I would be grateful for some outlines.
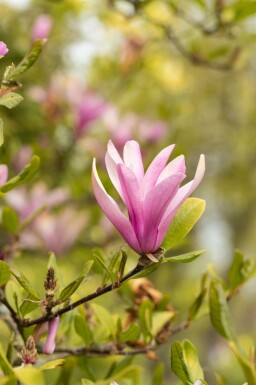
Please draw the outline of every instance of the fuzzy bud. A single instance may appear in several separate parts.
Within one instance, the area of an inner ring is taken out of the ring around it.
[[[20,354],[20,356],[22,360],[25,365],[30,364],[34,364],[37,362],[38,356],[36,347],[35,342],[33,336],[30,336],[26,342],[25,346],[22,347]]]
[[[54,268],[50,267],[48,270],[46,278],[44,282],[44,287],[46,291],[46,296],[54,297],[54,293],[57,289],[58,284],[58,280],[55,274],[55,272]]]

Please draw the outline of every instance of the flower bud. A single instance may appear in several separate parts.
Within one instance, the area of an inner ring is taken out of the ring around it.
[[[37,350],[35,344],[35,342],[33,336],[30,336],[27,341],[25,345],[25,346],[22,347],[20,354],[20,356],[22,360],[25,365],[30,364],[35,364],[37,361],[38,357]]]
[[[44,283],[44,287],[46,291],[46,296],[53,296],[55,291],[57,290],[58,282],[58,280],[56,276],[55,277],[55,272],[54,268],[50,267],[48,270],[46,279],[45,279]]]

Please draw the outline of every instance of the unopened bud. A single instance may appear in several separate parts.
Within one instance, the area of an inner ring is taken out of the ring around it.
[[[36,347],[35,342],[33,336],[30,336],[27,341],[25,345],[25,346],[22,347],[20,354],[20,356],[24,364],[34,364],[37,362],[38,356]]]
[[[48,270],[46,279],[45,279],[44,283],[44,287],[46,291],[46,295],[49,296],[53,296],[55,291],[57,290],[58,280],[56,276],[55,277],[55,272],[54,268],[50,267]]]

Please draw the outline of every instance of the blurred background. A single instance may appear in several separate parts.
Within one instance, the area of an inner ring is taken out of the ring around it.
[[[26,74],[20,76],[24,100],[13,111],[2,107],[0,112],[4,125],[5,142],[1,152],[1,163],[8,163],[10,176],[16,175],[30,160],[33,153],[41,157],[40,173],[31,184],[8,194],[3,203],[13,207],[22,221],[39,210],[35,220],[20,235],[18,242],[3,230],[0,239],[1,247],[17,267],[33,280],[41,291],[49,251],[54,251],[67,282],[74,278],[89,254],[91,247],[102,247],[107,255],[124,242],[96,205],[92,192],[90,178],[92,158],[96,157],[102,179],[107,190],[116,198],[115,192],[107,177],[104,161],[107,142],[110,138],[120,150],[128,139],[135,139],[140,142],[146,165],[165,146],[176,142],[174,156],[185,154],[188,180],[193,178],[200,154],[205,153],[207,170],[204,180],[193,195],[207,200],[206,211],[194,230],[181,245],[172,251],[173,255],[198,249],[207,249],[206,255],[189,265],[172,265],[153,274],[151,278],[157,290],[170,293],[171,305],[178,311],[177,319],[182,320],[188,306],[192,301],[191,295],[199,289],[201,275],[212,263],[224,280],[235,248],[239,248],[249,257],[255,256],[256,209],[255,201],[256,181],[256,137],[255,132],[256,68],[255,61],[256,5],[251,1],[189,0],[1,0],[0,5],[0,40],[5,41],[10,51],[1,61],[2,75],[7,65],[20,62],[36,37],[47,37],[48,40],[38,61]],[[197,347],[210,384],[215,384],[213,372],[217,371],[229,378],[230,384],[242,384],[243,378],[240,369],[234,366],[235,359],[223,341],[210,327],[209,317],[205,315],[177,338],[189,338]],[[238,331],[248,343],[255,340],[255,282],[250,282],[230,304]],[[166,384],[176,384],[169,363],[169,346],[161,349],[159,355],[166,365],[165,372]],[[78,384],[88,360],[79,358],[79,369],[73,371],[63,384]],[[144,384],[148,382],[155,364],[141,356],[134,360],[145,368],[142,374]],[[91,371],[103,366],[103,361],[90,362]],[[113,296],[106,297],[112,312],[116,312]],[[134,266],[136,255],[129,259],[129,267]]]

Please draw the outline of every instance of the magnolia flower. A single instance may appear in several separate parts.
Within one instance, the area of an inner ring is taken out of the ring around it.
[[[77,118],[75,124],[75,131],[76,137],[81,137],[87,130],[91,123],[98,119],[102,116],[105,111],[107,107],[106,102],[98,95],[91,92],[87,92],[82,98],[78,104],[76,108],[76,114]]]
[[[83,212],[79,212],[71,207],[67,207],[57,213],[44,212],[38,217],[28,229],[21,234],[20,240],[21,244],[30,249],[39,248],[43,248],[48,251],[52,251],[57,255],[63,255],[72,247],[75,242],[88,221],[88,217]]]
[[[0,58],[1,58],[7,54],[9,50],[4,42],[0,41]]]
[[[43,347],[43,352],[46,354],[51,354],[54,352],[55,346],[55,339],[57,332],[59,324],[59,317],[57,317],[52,320],[48,322],[48,333],[46,341]]]
[[[96,160],[93,161],[92,180],[95,197],[103,211],[132,249],[140,254],[145,253],[153,253],[161,246],[168,228],[178,209],[188,196],[194,191],[201,181],[203,177],[205,169],[204,155],[201,155],[195,176],[193,180],[181,187],[180,185],[184,178],[186,169],[184,156],[182,155],[176,158],[166,166],[169,157],[175,145],[171,145],[165,148],[157,155],[148,168],[144,173],[144,169],[139,144],[133,140],[125,143],[122,159],[115,147],[113,143],[109,141],[105,160],[108,173],[111,180],[123,201],[128,211],[128,217],[123,214],[115,201],[106,191],[99,178],[96,168]]]
[[[51,208],[59,205],[63,203],[68,200],[70,196],[68,191],[64,188],[57,188],[52,190],[48,190],[46,185],[42,182],[36,183],[29,192],[24,186],[9,192],[6,198],[7,203],[15,209],[19,214],[22,221],[26,220],[30,216],[38,210],[44,207],[47,208]]]
[[[49,15],[45,14],[41,14],[43,15],[38,16],[34,23],[32,27],[32,39],[33,41],[37,39],[47,39],[51,31],[53,22],[52,23],[52,19]]]

